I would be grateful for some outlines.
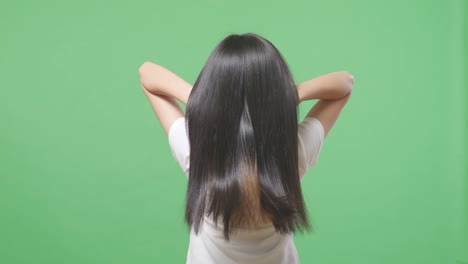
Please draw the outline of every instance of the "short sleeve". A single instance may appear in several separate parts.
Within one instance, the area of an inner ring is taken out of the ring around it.
[[[189,174],[190,152],[190,148],[188,136],[185,125],[185,117],[180,117],[174,121],[169,130],[168,135],[169,144],[174,158],[179,165],[182,169],[188,179]]]
[[[298,126],[298,156],[299,174],[301,181],[305,174],[310,168],[314,167],[317,163],[320,152],[323,144],[324,138],[324,129],[322,124],[317,118],[313,117],[306,117]]]

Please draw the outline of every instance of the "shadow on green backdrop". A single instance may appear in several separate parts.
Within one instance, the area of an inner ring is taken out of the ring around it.
[[[301,263],[418,264],[468,263],[468,183],[465,166],[467,93],[462,89],[467,83],[466,54],[467,6],[463,1],[323,1],[262,2],[244,1],[137,1],[127,1],[19,1],[0,4],[1,51],[0,144],[0,263],[90,264],[95,263],[185,263],[189,234],[183,220],[187,180],[171,155],[167,139],[139,85],[137,69],[145,61],[152,61],[168,68],[193,84],[212,49],[225,36],[232,33],[256,32],[273,42],[286,58],[298,83],[332,71],[348,70],[356,77],[353,96],[324,143],[317,167],[308,172],[303,182],[304,194],[315,232],[294,236]],[[300,105],[301,120],[315,101],[309,101]]]

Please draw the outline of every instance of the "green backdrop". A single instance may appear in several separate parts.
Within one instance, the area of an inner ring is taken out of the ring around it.
[[[418,264],[468,263],[468,181],[466,177],[467,122],[467,25],[468,6],[465,0],[442,1],[404,0],[382,1],[214,1],[52,1],[41,1],[5,1],[0,4],[0,122],[0,263],[68,264],[115,263],[185,263],[189,239],[188,228],[183,224],[184,204],[187,180],[171,155],[167,139],[139,85],[137,68],[145,61],[152,61],[168,68],[193,84],[212,49],[225,36],[232,33],[255,32],[272,41],[285,57],[298,83],[332,71],[348,70],[356,77],[353,96],[324,143],[317,166],[308,172],[302,186],[315,233],[294,236],[301,263]],[[316,101],[308,101],[300,105],[301,120]]]

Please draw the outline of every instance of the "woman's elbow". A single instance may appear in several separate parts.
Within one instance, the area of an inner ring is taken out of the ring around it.
[[[347,93],[350,93],[352,91],[354,84],[354,76],[349,72],[348,71],[344,71],[345,77],[345,86],[347,90]]]

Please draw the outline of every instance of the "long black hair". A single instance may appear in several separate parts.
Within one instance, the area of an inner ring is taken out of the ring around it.
[[[185,215],[185,221],[198,234],[203,215],[212,216],[217,224],[218,217],[222,217],[224,229],[224,238],[229,241],[229,235],[237,228],[253,228],[267,218],[281,234],[312,229],[308,219],[300,184],[298,168],[298,129],[297,125],[298,107],[298,96],[293,77],[284,58],[270,41],[254,33],[232,34],[226,37],[215,47],[194,84],[186,106],[186,121],[190,145],[190,163]]]

